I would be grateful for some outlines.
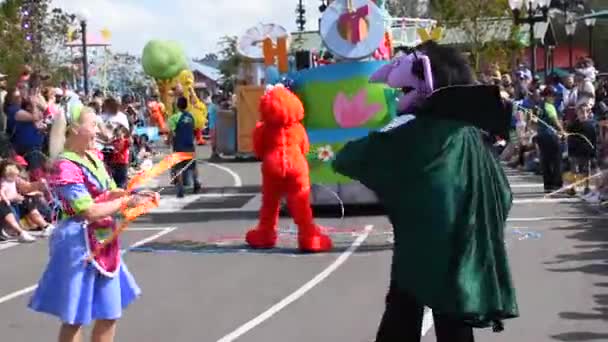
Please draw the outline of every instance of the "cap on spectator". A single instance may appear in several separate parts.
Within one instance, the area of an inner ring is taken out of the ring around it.
[[[7,77],[7,75],[0,72],[0,79],[3,79]]]
[[[14,162],[18,165],[24,167],[26,167],[28,164],[24,157],[20,156],[21,155],[16,155],[13,159]]]

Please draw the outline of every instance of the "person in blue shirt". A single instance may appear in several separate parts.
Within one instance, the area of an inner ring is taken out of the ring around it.
[[[557,110],[559,117],[562,118],[564,109],[563,105],[564,103],[564,95],[566,91],[566,87],[562,84],[561,79],[557,74],[553,73],[554,74],[549,75],[547,79],[547,84],[553,86],[555,93],[555,100],[554,105]]]
[[[178,97],[176,104],[177,111],[169,118],[168,123],[173,151],[176,152],[185,152],[196,153],[195,140],[195,130],[194,119],[191,113],[185,110],[188,106],[188,100],[184,97]],[[184,176],[191,175],[193,184],[193,192],[198,193],[202,187],[198,179],[198,174],[196,166],[196,160],[193,161],[187,160],[177,164],[174,168],[173,172],[177,175],[175,182],[177,189],[177,197],[180,198],[184,197]],[[181,172],[186,167],[188,169]]]
[[[217,113],[217,109],[218,109],[216,104],[218,100],[218,96],[214,95],[211,99],[211,101],[207,104],[208,108],[208,125],[212,151],[211,154],[210,159],[217,159],[220,157],[217,151],[217,142],[216,129]]]
[[[42,115],[32,109],[32,103],[24,99],[20,91],[16,89],[11,89],[7,94],[5,106],[5,112],[7,116],[7,130],[6,132],[10,139],[15,153],[25,158],[28,163],[28,171],[32,172],[32,176],[37,176],[40,172],[45,160],[45,156],[42,150],[44,140],[44,136],[39,125],[42,123]]]

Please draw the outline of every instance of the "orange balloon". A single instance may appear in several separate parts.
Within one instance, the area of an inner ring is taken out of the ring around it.
[[[132,178],[127,187],[127,191],[131,191],[148,180],[156,177],[169,169],[180,162],[193,159],[194,157],[193,153],[185,152],[177,152],[172,154],[171,154],[166,157],[150,169],[137,174]]]
[[[87,262],[93,260],[101,251],[104,247],[116,240],[121,233],[127,228],[129,223],[133,221],[138,217],[147,213],[158,206],[159,204],[157,197],[150,197],[150,201],[146,201],[139,205],[131,208],[127,208],[127,202],[123,202],[123,207],[121,211],[124,215],[125,219],[117,229],[112,234],[108,239],[104,240],[102,244],[95,250],[90,253],[86,259]],[[169,155],[151,168],[150,170],[139,173],[132,178],[127,187],[127,191],[133,191],[136,187],[157,176],[179,163],[186,160],[190,160],[194,158],[194,154],[186,152],[177,152]]]

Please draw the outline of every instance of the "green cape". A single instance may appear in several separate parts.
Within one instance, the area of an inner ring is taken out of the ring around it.
[[[500,165],[482,141],[480,130],[461,120],[442,119],[435,115],[424,115],[387,131],[372,133],[367,137],[346,144],[338,154],[333,164],[336,171],[359,181],[375,192],[382,203],[393,226],[395,239],[392,269],[392,277],[398,287],[414,295],[418,301],[430,307],[436,312],[462,320],[476,327],[493,326],[500,331],[501,320],[518,316],[518,310],[504,243],[504,231],[508,214],[512,204],[512,195],[508,181]]]

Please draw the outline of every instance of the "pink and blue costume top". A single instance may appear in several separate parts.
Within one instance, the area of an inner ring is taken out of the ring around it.
[[[116,188],[101,159],[92,153],[81,156],[71,152],[63,152],[55,163],[54,173],[51,179],[51,186],[62,203],[62,217],[49,241],[50,257],[47,267],[30,302],[30,309],[56,316],[64,323],[85,325],[97,319],[111,320],[121,318],[122,310],[137,298],[141,292],[134,279],[121,259],[120,245],[118,239],[104,248],[92,262],[86,264],[85,260],[89,253],[94,250],[118,228],[114,217],[108,217],[92,222],[87,222],[81,215],[94,204],[108,200],[110,191]]]

